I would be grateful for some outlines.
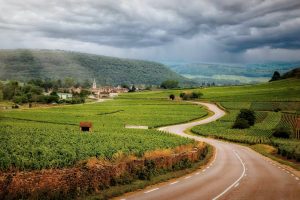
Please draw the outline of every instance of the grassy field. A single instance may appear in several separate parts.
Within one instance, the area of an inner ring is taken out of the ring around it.
[[[206,111],[199,106],[186,103],[166,100],[130,100],[119,99],[101,103],[45,108],[24,109],[1,111],[0,116],[1,123],[0,124],[0,169],[7,169],[11,167],[21,169],[35,169],[50,168],[70,166],[81,160],[96,156],[96,157],[111,160],[123,155],[129,155],[142,156],[145,152],[158,149],[172,148],[176,146],[188,144],[193,142],[192,140],[162,133],[153,129],[146,130],[124,129],[125,124],[134,125],[142,125],[153,127],[178,123],[195,119],[206,115]],[[93,132],[89,134],[83,133],[79,131],[79,121],[93,121]]]

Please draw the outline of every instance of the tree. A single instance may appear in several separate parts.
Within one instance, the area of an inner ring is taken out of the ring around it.
[[[125,84],[121,84],[122,89],[123,88],[127,88],[129,91],[130,89],[129,85],[124,83]]]
[[[178,87],[179,82],[175,80],[167,80],[161,83],[161,88],[168,89],[178,88],[179,86]]]
[[[170,94],[169,98],[172,100],[176,99],[175,98],[175,95],[174,94]]]
[[[129,89],[129,92],[135,92],[137,90],[135,86],[136,85],[132,85],[131,89]]]
[[[256,117],[255,116],[255,112],[253,110],[245,109],[241,109],[239,115],[238,114],[237,118],[242,118],[248,121],[249,125],[252,126],[254,125]]]
[[[291,132],[292,131],[288,128],[280,126],[281,127],[277,127],[272,134],[274,137],[283,138],[290,138]]]
[[[235,122],[232,127],[232,128],[237,129],[242,129],[249,128],[250,126],[247,120],[242,118],[237,118]]]
[[[281,78],[281,76],[279,72],[277,71],[276,70],[273,74],[273,75],[270,81],[268,82],[280,80]]]
[[[201,92],[194,92],[190,93],[180,93],[180,97],[184,100],[195,99],[201,98],[203,95]]]
[[[185,93],[180,93],[179,97],[180,95],[180,98],[182,98],[182,100],[185,95]]]
[[[202,97],[204,95],[200,92],[192,92],[191,97],[193,99],[197,99]]]
[[[236,128],[240,129],[249,128],[249,127],[254,125],[256,117],[254,111],[247,109],[241,109],[240,112],[236,118],[236,119],[232,127],[232,128]]]

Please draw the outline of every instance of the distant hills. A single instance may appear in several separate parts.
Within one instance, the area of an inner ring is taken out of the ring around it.
[[[229,64],[207,63],[182,63],[166,62],[162,62],[174,71],[184,76],[192,79],[200,83],[203,82],[214,82],[217,84],[234,84],[251,83],[266,82],[270,80],[274,71],[278,71],[282,74],[300,65],[300,61],[298,62],[278,62],[270,63],[248,64]]]
[[[10,79],[24,81],[38,78],[43,79],[47,78],[64,80],[67,77],[73,78],[77,81],[82,82],[86,80],[92,81],[94,77],[98,84],[105,85],[132,84],[137,84],[158,85],[162,82],[169,79],[176,80],[182,85],[190,85],[194,82],[174,72],[162,64],[154,62],[138,60],[116,58],[83,53],[55,50],[36,50],[20,49],[18,50],[0,50],[0,80],[5,80]]]

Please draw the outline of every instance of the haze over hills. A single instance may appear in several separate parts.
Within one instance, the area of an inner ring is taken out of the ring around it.
[[[0,50],[0,79],[3,80],[11,79],[24,81],[39,78],[64,79],[67,77],[73,78],[77,81],[82,82],[86,80],[91,81],[94,77],[99,85],[135,84],[148,84],[158,85],[162,82],[169,79],[178,80],[181,85],[186,85],[193,84],[193,82],[186,78],[174,72],[162,64],[155,62],[109,57],[83,53],[57,50],[36,50],[21,49],[17,50]]]
[[[218,84],[231,84],[252,83],[265,82],[269,81],[274,71],[278,71],[282,74],[298,66],[300,66],[300,62],[280,62],[253,64],[230,64],[196,63],[182,63],[166,62],[162,62],[166,65],[171,69],[180,74],[184,76],[192,79],[200,83],[203,82],[214,82]]]

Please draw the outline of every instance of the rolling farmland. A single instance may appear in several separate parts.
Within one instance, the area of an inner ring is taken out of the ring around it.
[[[142,98],[157,99],[166,98],[169,94],[174,94],[178,96],[182,92],[190,92],[194,91],[203,93],[202,101],[210,101],[218,103],[219,105],[227,110],[228,114],[224,117],[215,122],[193,128],[192,131],[197,134],[205,136],[213,137],[230,141],[249,144],[268,144],[277,148],[279,154],[283,155],[285,157],[299,160],[300,150],[300,141],[292,139],[276,139],[271,136],[274,129],[279,126],[286,126],[290,128],[292,123],[290,115],[295,116],[300,112],[300,79],[287,79],[283,80],[255,85],[236,86],[226,87],[216,87],[197,89],[174,90],[162,91],[154,91],[146,93],[134,94],[126,94],[121,97],[124,98],[133,98],[137,99]],[[248,129],[233,129],[231,128],[238,113],[242,108],[255,110],[256,116],[256,122],[254,126]]]
[[[171,148],[182,145],[193,143],[192,140],[162,133],[153,129],[146,130],[126,129],[123,127],[127,124],[134,125],[142,125],[153,127],[182,122],[192,120],[206,115],[206,111],[198,106],[186,103],[178,102],[172,102],[168,100],[150,100],[146,101],[134,100],[124,100],[120,99],[101,103],[47,108],[1,111],[0,138],[1,151],[0,168],[3,169],[15,168],[20,169],[32,169],[57,168],[74,165],[76,162],[93,157],[110,160],[122,155],[134,155],[140,157],[146,152],[150,150]],[[79,121],[89,121],[93,122],[94,128],[92,133],[83,133],[79,131]]]

